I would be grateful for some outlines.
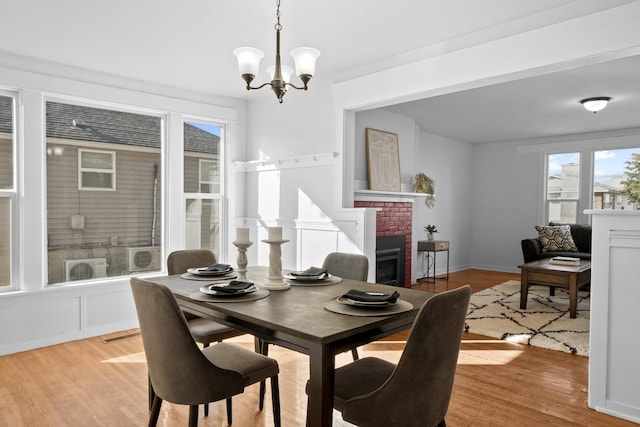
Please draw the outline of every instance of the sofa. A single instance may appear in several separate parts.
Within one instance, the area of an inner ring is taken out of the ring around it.
[[[524,261],[526,263],[541,259],[559,256],[577,257],[577,258],[591,260],[591,242],[592,230],[591,225],[585,224],[560,224],[551,222],[548,226],[555,227],[565,226],[563,228],[569,227],[571,237],[575,245],[576,251],[568,250],[544,250],[539,231],[539,237],[523,239],[521,243]],[[542,226],[536,226],[537,230]]]

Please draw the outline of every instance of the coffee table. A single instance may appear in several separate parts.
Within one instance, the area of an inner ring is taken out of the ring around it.
[[[576,318],[577,300],[577,293],[579,288],[589,283],[591,279],[591,262],[588,260],[581,260],[579,265],[575,266],[558,265],[549,263],[550,258],[547,258],[523,264],[518,266],[521,270],[521,290],[520,309],[526,309],[528,293],[528,287],[531,285],[542,285],[550,287],[550,296],[555,295],[555,288],[558,287],[568,288],[570,301],[570,318]]]

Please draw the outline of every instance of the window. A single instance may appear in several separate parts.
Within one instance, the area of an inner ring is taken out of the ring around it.
[[[204,159],[199,159],[199,171],[200,193],[215,193],[219,192],[220,177],[219,176],[219,169],[217,161],[208,160]]]
[[[640,148],[627,148],[623,149],[597,150],[586,150],[579,152],[556,154],[548,154],[547,159],[546,190],[545,196],[547,221],[561,223],[587,223],[588,217],[582,213],[586,209],[638,209],[640,200]],[[581,158],[594,161],[581,162]]]
[[[14,135],[14,98],[4,93],[0,93],[0,290],[10,288],[12,284],[12,241],[17,237],[11,234],[18,228],[14,223],[12,212],[15,207],[16,199],[16,191],[14,179],[15,162]]]
[[[640,156],[640,148],[632,148],[630,149],[606,150],[594,152],[593,208],[594,209],[636,209],[637,205],[634,201],[633,194],[625,194],[625,189],[629,186],[629,191],[633,193],[633,179],[626,174],[639,172],[634,165],[634,156]]]
[[[46,106],[47,178],[47,230],[48,284],[97,279],[162,269],[160,224],[162,223],[161,185],[160,172],[163,121],[161,117],[132,112],[98,108],[93,106],[47,101]]]
[[[549,222],[566,223],[575,223],[577,219],[578,205],[580,197],[580,153],[564,153],[547,155],[546,203],[547,209],[547,218]]]
[[[194,249],[205,248],[212,250],[218,259],[222,258],[220,225],[223,199],[221,189],[222,164],[221,160],[223,128],[219,125],[190,121],[183,124],[184,142],[184,184],[186,219],[186,247]]]
[[[112,152],[82,149],[78,149],[79,161],[79,171],[78,178],[80,190],[116,190],[115,181],[115,165],[116,153]]]

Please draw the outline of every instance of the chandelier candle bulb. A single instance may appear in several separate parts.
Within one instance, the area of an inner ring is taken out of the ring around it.
[[[236,241],[242,243],[246,243],[250,241],[249,238],[249,232],[250,232],[248,227],[237,227],[236,232]]]
[[[282,239],[282,227],[268,227],[268,240],[271,241],[281,241]]]

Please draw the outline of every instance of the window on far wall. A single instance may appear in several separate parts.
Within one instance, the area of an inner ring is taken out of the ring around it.
[[[632,181],[625,172],[636,173],[640,172],[634,169],[632,162],[635,155],[640,157],[640,148],[631,148],[627,149],[605,150],[594,152],[594,170],[593,193],[593,209],[635,209],[638,207],[634,200],[633,196],[625,194],[625,188],[631,187]]]
[[[549,222],[566,223],[576,223],[578,209],[578,205],[580,198],[580,153],[563,153],[561,154],[551,154],[547,156],[546,202],[547,212],[547,218]]]
[[[220,225],[223,199],[222,194],[222,155],[224,128],[220,125],[198,121],[185,121],[183,125],[184,137],[184,184],[186,219],[185,242],[186,248],[195,249],[205,248],[211,250],[218,259],[222,258]]]
[[[14,97],[7,93],[0,92],[0,290],[9,289],[12,284],[12,257],[11,244],[15,237],[11,234],[18,228],[15,218],[12,214],[17,199],[17,195],[14,180],[15,159],[14,152]]]
[[[47,175],[47,231],[48,285],[162,270],[161,244],[162,212],[160,175],[162,136],[162,117],[142,113],[62,102],[46,101]]]
[[[640,198],[640,148],[627,148],[625,149],[595,150],[585,150],[581,153],[577,152],[547,155],[546,191],[545,196],[547,221],[561,223],[587,222],[589,217],[583,214],[584,209],[638,209]],[[581,162],[581,156],[593,156],[593,173],[590,168],[591,162]]]

